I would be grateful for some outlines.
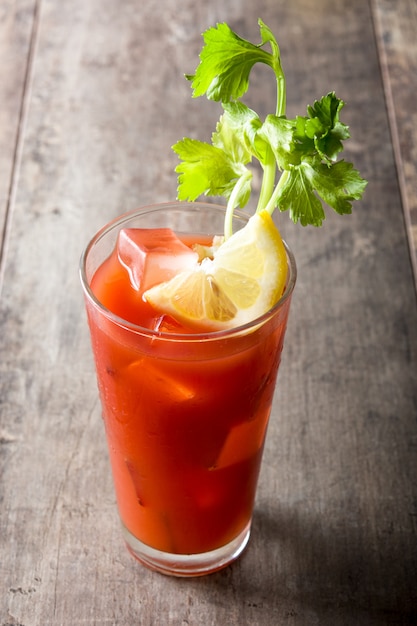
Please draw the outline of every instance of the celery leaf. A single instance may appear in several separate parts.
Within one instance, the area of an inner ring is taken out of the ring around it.
[[[236,100],[246,93],[249,85],[249,76],[253,66],[260,61],[275,69],[279,60],[276,56],[279,52],[275,39],[270,30],[260,21],[261,33],[263,39],[261,44],[256,45],[240,37],[225,23],[220,23],[206,31],[203,36],[205,44],[200,54],[200,62],[194,75],[186,75],[187,80],[192,81],[193,97],[198,97],[206,94],[207,98],[211,100],[226,102]],[[272,45],[273,55],[261,48],[267,41]]]
[[[178,200],[195,201],[201,194],[219,196],[230,197],[236,184],[242,176],[247,176],[247,170],[241,162],[235,162],[230,154],[220,147],[193,139],[185,138],[172,147],[181,160],[176,169],[178,175]],[[250,195],[250,179],[242,190],[238,199],[242,207],[246,204]]]

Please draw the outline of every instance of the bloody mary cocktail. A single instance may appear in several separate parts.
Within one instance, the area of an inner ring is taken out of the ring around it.
[[[292,254],[288,252],[289,274],[284,294],[271,311],[244,327],[213,332],[185,326],[166,315],[160,315],[143,299],[141,290],[135,283],[135,270],[128,266],[130,256],[136,265],[134,246],[136,228],[163,234],[163,248],[173,245],[160,229],[167,226],[177,234],[186,249],[179,247],[178,256],[184,252],[185,265],[191,243],[207,244],[223,227],[224,210],[213,205],[173,203],[144,208],[120,218],[101,231],[90,243],[83,257],[81,272],[118,507],[128,547],[139,560],[162,572],[185,576],[206,573],[224,566],[240,554],[248,540],[259,470],[296,272]],[[162,260],[149,281],[163,281],[166,269]],[[235,212],[235,228],[241,228],[247,220],[243,213]]]
[[[332,91],[307,108],[307,114],[290,119],[286,116],[286,84],[278,43],[270,28],[259,18],[261,44],[255,44],[240,37],[227,23],[219,23],[203,32],[204,43],[195,72],[186,75],[196,97],[205,95],[223,106],[210,143],[186,137],[171,146],[179,158],[177,199],[191,202],[148,207],[115,220],[92,240],[83,257],[81,270],[117,499],[127,544],[137,559],[164,573],[189,576],[215,571],[235,559],[247,543],[263,448],[296,273],[294,260],[271,217],[277,208],[302,225],[321,226],[325,217],[324,204],[341,215],[350,214],[353,201],[361,198],[367,183],[349,161],[337,159],[350,132],[339,116],[344,104]],[[251,69],[258,63],[267,64],[274,74],[277,98],[275,110],[262,119],[241,100],[248,88]],[[254,213],[250,218],[236,209],[247,206],[253,190],[253,160],[261,166],[262,179]],[[193,201],[204,195],[224,197],[227,209]]]

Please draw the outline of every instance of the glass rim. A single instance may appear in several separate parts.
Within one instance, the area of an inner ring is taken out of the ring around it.
[[[122,317],[117,315],[103,305],[93,292],[88,281],[86,270],[86,264],[88,256],[93,246],[97,243],[108,233],[118,226],[138,215],[155,212],[170,207],[189,210],[201,208],[225,212],[226,207],[212,203],[196,202],[167,201],[143,206],[126,212],[111,220],[95,233],[86,246],[81,255],[79,266],[79,274],[84,293],[88,299],[109,321],[126,330],[148,338],[176,342],[189,343],[205,341],[216,341],[246,334],[260,326],[264,326],[269,319],[273,318],[277,310],[280,309],[293,292],[297,276],[297,269],[294,255],[287,243],[283,240],[287,256],[289,274],[284,292],[279,299],[267,312],[245,324],[227,329],[200,331],[195,333],[167,332],[153,330],[126,320]],[[234,215],[248,221],[251,215],[240,209],[235,209]]]

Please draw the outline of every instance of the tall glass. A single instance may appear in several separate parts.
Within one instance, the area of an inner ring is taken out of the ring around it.
[[[240,555],[248,542],[259,471],[292,294],[296,278],[296,265],[291,251],[286,246],[289,272],[285,292],[277,304],[266,314],[245,326],[231,330],[193,334],[180,334],[156,331],[130,323],[108,310],[96,297],[91,288],[92,276],[112,252],[120,228],[150,228],[169,227],[181,236],[222,234],[225,208],[203,203],[171,203],[145,207],[122,216],[103,228],[89,243],[82,257],[80,270],[85,299],[115,490],[125,540],[131,553],[144,564],[163,573],[180,576],[196,576],[212,572],[224,567]],[[234,230],[245,225],[249,216],[237,210],[234,220]]]

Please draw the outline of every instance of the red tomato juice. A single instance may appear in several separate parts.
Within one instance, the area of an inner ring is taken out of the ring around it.
[[[99,307],[86,302],[116,494],[122,522],[131,535],[154,549],[175,554],[197,554],[214,550],[231,542],[250,524],[264,443],[289,309],[289,297],[264,324],[244,333],[224,335],[213,340],[213,334],[197,335],[195,328],[186,328],[171,319],[162,317],[142,299],[142,294],[132,288],[127,272],[114,251],[94,274],[90,287],[98,301],[114,315],[105,315]],[[145,332],[139,327],[163,329],[163,334]]]

